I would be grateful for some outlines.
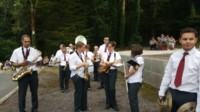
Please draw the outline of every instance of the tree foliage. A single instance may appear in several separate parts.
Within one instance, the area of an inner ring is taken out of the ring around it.
[[[22,34],[27,34],[31,35],[31,27],[32,25],[31,18],[30,1],[32,1],[36,6],[34,7],[36,12],[34,18],[35,22],[36,42],[37,47],[43,52],[43,55],[49,55],[54,54],[59,47],[59,42],[65,42],[67,45],[75,40],[76,36],[80,35],[84,35],[91,46],[102,44],[103,36],[108,36],[117,42],[117,47],[128,47],[129,45],[134,43],[147,44],[153,32],[157,36],[163,33],[172,35],[176,38],[178,38],[178,34],[180,29],[187,26],[195,27],[200,32],[200,6],[200,1],[196,0],[86,0],[48,0],[0,0],[0,40],[1,38],[0,45],[7,47],[0,48],[0,58],[4,60],[8,58],[11,54],[13,49],[21,45],[20,38]]]

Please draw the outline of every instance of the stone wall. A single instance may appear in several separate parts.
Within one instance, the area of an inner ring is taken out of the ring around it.
[[[164,72],[167,62],[167,60],[160,59],[150,58],[144,57],[144,61],[145,65],[144,64],[143,78],[143,82],[148,84],[156,88],[159,88],[160,86],[161,81],[164,74]],[[130,57],[129,56],[121,55],[122,59],[124,62],[125,64],[129,59],[130,61]],[[118,69],[119,71],[124,72],[124,68],[122,67]],[[126,72],[127,70],[127,65],[126,67]]]

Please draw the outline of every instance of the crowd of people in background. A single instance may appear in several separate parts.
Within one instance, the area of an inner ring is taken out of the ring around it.
[[[173,50],[175,48],[176,42],[175,38],[172,36],[161,34],[161,36],[158,36],[156,39],[154,35],[152,36],[150,41],[149,42],[150,46],[150,50],[170,50],[168,49]]]

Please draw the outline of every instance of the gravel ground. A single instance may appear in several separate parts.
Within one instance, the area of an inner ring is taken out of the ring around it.
[[[46,67],[40,72],[39,77],[39,90],[38,94],[39,98],[39,112],[73,112],[74,104],[73,106],[74,100],[73,101],[74,94],[74,88],[73,84],[70,79],[69,92],[70,93],[62,93],[59,91],[58,80],[58,74],[57,76],[58,71],[57,67]],[[148,85],[143,84],[139,92],[139,100],[140,112],[158,112],[159,110],[156,101],[157,90],[148,86]],[[114,112],[114,110],[113,109],[105,110],[105,93],[104,88],[100,90],[96,88],[99,86],[99,83],[95,81],[91,81],[91,86],[92,90],[88,92],[88,106],[92,108],[93,109],[89,111],[91,112]],[[127,93],[125,87],[125,82],[122,76],[123,75],[119,73],[116,85],[116,100],[117,100],[120,111],[121,112],[130,112],[130,110],[128,98]],[[17,97],[18,92],[17,92],[13,95],[3,103],[0,106],[0,112],[18,112],[18,95]],[[31,98],[30,91],[29,89],[27,94],[26,101],[26,108],[27,112],[31,112]]]

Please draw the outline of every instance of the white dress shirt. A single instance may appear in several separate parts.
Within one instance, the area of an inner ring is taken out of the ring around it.
[[[59,49],[58,51],[57,49],[56,55],[55,53],[54,60],[52,61],[57,61],[59,55],[62,55],[63,53],[61,49]]]
[[[84,67],[82,67],[78,69],[76,69],[77,66],[83,63],[84,60],[84,56],[83,53],[80,54],[83,60],[83,61],[81,60],[79,56],[78,56],[76,51],[70,55],[69,58],[69,65],[71,72],[71,77],[72,77],[77,74],[78,75],[83,78],[84,78]]]
[[[188,52],[189,54],[185,56],[185,64],[183,73],[182,78],[182,84],[178,87],[176,89],[176,85],[175,87],[174,82],[176,75],[177,70],[179,63],[183,56],[183,54],[185,51],[183,49],[177,52],[172,54],[169,59],[168,63],[166,67],[162,82],[161,83],[160,89],[159,92],[159,96],[165,96],[165,93],[168,88],[169,87],[173,89],[175,89],[181,91],[189,92],[193,93],[197,93],[199,90],[199,84],[200,66],[200,53],[195,47],[189,51]]]
[[[121,57],[119,53],[114,51],[111,53],[111,55],[109,61],[110,62],[115,62],[117,60],[121,59]],[[109,52],[107,52],[103,54],[102,58],[102,62],[106,62],[109,54]],[[115,67],[111,66],[110,69],[118,69]]]
[[[106,44],[102,44],[99,48],[98,52],[101,56],[102,55],[105,53],[109,50],[106,48],[106,52],[105,51]]]
[[[69,60],[69,56],[71,56],[67,53],[65,53],[65,56],[64,55],[64,53],[60,54],[57,56],[58,61],[60,62],[60,66],[66,66],[66,62],[70,61]],[[67,60],[64,60],[64,57],[65,57],[65,59]]]
[[[87,62],[89,66],[88,69],[89,74],[90,73],[94,71],[94,69],[92,59],[94,54],[90,51],[85,52],[87,51],[84,52],[85,57],[87,52]]]
[[[133,83],[140,82],[141,83],[143,79],[142,77],[142,73],[144,66],[144,60],[142,56],[140,55],[138,55],[133,58],[131,59],[133,60],[139,64],[140,65],[138,70],[127,79],[128,83]],[[133,69],[133,66],[130,65],[129,72]]]
[[[18,63],[22,63],[24,60],[24,56],[26,54],[26,50],[25,50],[26,48],[24,48],[24,55],[23,54],[22,47],[20,47],[14,50],[10,59],[11,62]],[[42,60],[42,58],[37,50],[31,47],[28,48],[29,50],[29,54],[27,60],[28,61],[32,62],[35,63]],[[38,69],[36,65],[33,65],[28,68],[34,70],[32,71],[37,71]],[[18,71],[23,67],[18,67],[17,66],[16,71]],[[39,57],[36,59],[34,58]],[[34,62],[33,61],[34,59]]]

